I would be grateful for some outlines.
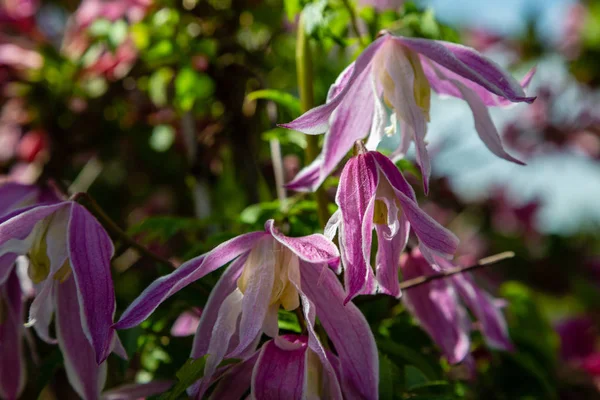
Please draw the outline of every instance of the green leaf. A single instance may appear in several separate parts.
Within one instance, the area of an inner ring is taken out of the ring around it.
[[[247,99],[251,101],[260,99],[271,100],[287,109],[288,111],[294,115],[301,115],[301,110],[300,103],[299,99],[289,93],[283,92],[277,90],[269,89],[264,90],[260,90],[252,92],[247,95]]]
[[[301,11],[301,2],[298,0],[284,0],[284,7],[286,14],[287,17],[290,22],[295,20],[296,15]]]
[[[111,48],[116,48],[126,40],[128,33],[128,24],[123,20],[121,19],[114,22],[108,34],[108,43],[113,47]]]
[[[384,353],[398,358],[404,361],[408,364],[414,365],[429,380],[438,380],[438,374],[435,369],[430,363],[429,359],[419,352],[411,348],[387,339],[380,339],[378,342],[378,346]]]
[[[177,400],[185,391],[189,387],[203,376],[206,363],[207,355],[197,359],[188,359],[186,363],[177,371],[176,376],[178,381],[173,388],[159,397],[159,400]]]
[[[279,128],[273,128],[273,129],[263,132],[262,137],[263,141],[269,141],[275,139],[279,141],[282,145],[293,144],[305,150],[307,144],[306,135],[298,131],[293,130],[289,129]]]
[[[189,67],[185,67],[180,70],[175,79],[175,92],[177,104],[183,111],[188,111],[193,107],[194,103],[197,99],[203,100],[209,98],[212,94],[214,90],[214,84],[211,78],[207,75],[203,73],[200,73]]]
[[[265,214],[271,214],[275,211],[279,209],[280,205],[278,200],[270,202],[265,202],[252,205],[249,206],[242,211],[240,215],[240,221],[243,223],[253,225],[260,221],[261,217]]]
[[[174,74],[171,68],[163,67],[154,72],[150,77],[148,86],[149,94],[150,98],[154,104],[158,106],[164,106],[167,102],[167,88],[172,79]]]
[[[105,37],[110,33],[112,24],[109,20],[105,19],[97,19],[89,26],[88,31],[91,36],[96,38]]]
[[[413,388],[420,387],[427,383],[428,381],[427,377],[423,373],[422,371],[415,367],[411,365],[407,365],[404,370],[405,383],[407,389],[412,390]]]
[[[328,3],[327,0],[317,0],[317,1],[310,3],[304,7],[303,14],[303,19],[305,26],[305,30],[307,35],[311,35],[317,31],[320,27],[326,27],[328,20],[327,16],[325,11]]]
[[[136,235],[143,234],[143,242],[148,243],[157,240],[163,242],[183,231],[192,231],[201,229],[205,227],[207,223],[206,221],[193,218],[187,218],[168,216],[155,216],[153,217],[148,217],[139,224],[135,225],[128,230],[128,235]]]
[[[295,313],[287,311],[280,309],[278,312],[278,325],[279,329],[282,329],[298,333],[302,331],[297,317]]]
[[[403,378],[400,370],[397,365],[392,362],[385,354],[379,353],[379,368],[380,372],[379,389],[379,398],[382,400],[394,400],[401,391]]]

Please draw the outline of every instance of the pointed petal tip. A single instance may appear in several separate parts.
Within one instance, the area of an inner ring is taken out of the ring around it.
[[[532,104],[537,98],[537,96],[534,96],[530,97],[519,97],[515,98],[515,101],[518,102],[524,102],[530,104]]]

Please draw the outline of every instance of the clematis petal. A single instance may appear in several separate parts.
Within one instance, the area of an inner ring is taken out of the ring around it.
[[[457,363],[463,360],[468,354],[470,343],[469,335],[470,323],[464,310],[459,305],[457,296],[452,287],[442,280],[437,280],[405,290],[402,296],[407,307],[423,328],[440,348],[450,363]],[[417,250],[410,254],[403,254],[401,258],[401,267],[404,279],[408,280],[421,276],[426,276],[432,274],[434,270]]]
[[[394,37],[395,40],[428,58],[434,62],[450,70],[461,76],[474,82],[493,93],[514,102],[525,102],[530,103],[534,101],[536,97],[527,97],[517,81],[494,62],[482,55],[474,49],[454,43],[417,38]]]
[[[323,156],[321,153],[313,162],[299,171],[293,179],[285,185],[286,189],[302,192],[311,192],[317,189],[324,181],[327,177],[327,175],[321,173],[323,164]]]
[[[154,395],[164,394],[173,384],[173,381],[160,380],[159,380],[141,384],[127,384],[109,390],[102,393],[101,400],[139,400]]]
[[[506,321],[500,309],[497,305],[494,298],[484,291],[477,287],[470,275],[464,274],[459,274],[451,277],[451,281],[463,301],[480,323],[482,327],[482,332],[486,341],[489,346],[497,349],[510,350],[514,348],[510,340]],[[440,262],[448,262],[444,260]]]
[[[350,89],[361,74],[370,64],[373,57],[380,47],[387,39],[386,37],[381,37],[368,46],[360,55],[356,60],[352,72],[344,86],[339,91],[335,97],[331,98],[329,102],[325,104],[312,109],[290,123],[279,125],[286,128],[297,130],[307,134],[319,134],[325,132],[329,126],[329,118],[334,111],[346,97]]]
[[[69,254],[69,259],[77,288],[78,297],[82,312],[81,317],[84,332],[96,353],[96,361],[99,365],[109,356],[114,333],[112,326],[116,307],[113,283],[110,268],[110,261],[114,252],[112,241],[100,223],[81,205],[73,202],[69,221],[67,246]]]
[[[224,301],[237,287],[237,282],[247,258],[246,253],[232,262],[219,279],[217,283],[211,291],[210,295],[201,315],[200,320],[194,339],[191,355],[192,358],[199,358],[207,354],[208,346],[212,334],[212,330],[218,317],[219,309]]]
[[[370,264],[372,241],[374,223],[373,223],[375,200],[373,197],[369,202],[365,211],[361,226],[361,232],[363,240],[362,245],[362,253],[367,266],[365,279],[363,285],[359,288],[355,281],[350,280],[345,280],[346,287],[348,292],[349,292],[344,302],[350,301],[356,294],[375,294],[377,291],[377,285],[373,271]]]
[[[250,250],[259,239],[265,236],[265,232],[253,232],[233,238],[221,244],[211,251],[203,255],[190,260],[183,264],[171,273],[156,280],[147,288],[142,293],[125,311],[118,322],[113,326],[117,329],[126,329],[137,325],[143,321],[166,299],[186,286]]]
[[[499,134],[492,120],[487,108],[479,96],[465,85],[456,80],[449,80],[460,92],[463,98],[470,107],[474,117],[476,130],[481,140],[492,153],[499,157],[523,166],[524,163],[508,154],[504,148]]]
[[[341,212],[342,218],[342,226],[340,238],[340,245],[342,249],[347,293],[347,299],[350,299],[360,292],[365,285],[370,267],[369,259],[364,256],[363,245],[367,240],[370,244],[372,232],[363,231],[363,223],[369,204],[374,198],[377,186],[378,179],[376,163],[368,154],[358,154],[349,160],[343,170],[340,178],[340,182],[336,196],[336,202]],[[369,237],[364,237],[365,233]]]
[[[10,211],[30,205],[34,203],[39,194],[39,188],[34,185],[26,185],[12,182],[8,182],[0,186],[0,197],[2,200],[0,204],[0,215],[4,215]]]
[[[290,250],[301,259],[313,263],[324,263],[336,265],[339,261],[340,254],[337,248],[330,239],[321,234],[314,234],[302,237],[288,237],[280,233],[276,228],[273,220],[268,220],[265,225],[265,229],[280,243]]]
[[[252,374],[257,360],[259,356],[260,352],[256,352],[254,355],[246,360],[236,364],[225,374],[222,377],[211,394],[210,400],[237,400],[241,399],[251,386]]]
[[[301,298],[308,336],[308,347],[319,359],[323,369],[322,377],[323,381],[322,386],[316,390],[322,392],[321,398],[331,399],[333,400],[342,399],[342,393],[337,375],[331,361],[335,357],[331,354],[328,354],[319,339],[315,331],[314,326],[316,318],[316,308],[314,304],[302,290],[302,280],[301,276],[305,268],[304,265],[308,263],[303,262],[301,266],[302,270],[300,276],[294,276],[290,274],[289,279],[296,288]],[[311,284],[317,284],[320,283],[316,281]]]
[[[372,73],[371,74],[371,86],[373,103],[374,105],[372,122],[368,139],[365,146],[368,150],[376,150],[381,141],[386,134],[386,125],[389,119],[387,110],[383,102],[380,97],[382,91],[377,89],[377,82]]]
[[[88,340],[82,328],[80,313],[82,312],[78,299],[78,291],[73,275],[55,286],[54,295],[56,314],[56,333],[60,349],[63,355],[65,368],[69,382],[78,395],[85,399],[98,399],[106,379],[107,366],[105,362],[98,366],[96,352]]]
[[[57,343],[56,339],[51,337],[49,333],[49,326],[51,322],[54,311],[54,303],[52,297],[54,290],[55,280],[49,279],[38,285],[39,290],[30,307],[29,314],[29,318],[27,326],[33,326],[39,338],[50,344],[55,344]]]
[[[403,212],[410,223],[411,227],[421,242],[429,248],[442,255],[450,256],[456,251],[459,240],[453,233],[443,227],[418,207],[414,193],[397,167],[386,157],[376,152],[372,153],[383,175],[392,186],[401,204]]]
[[[303,399],[303,395],[305,368],[305,357],[306,347],[290,350],[284,350],[280,348],[271,340],[263,345],[252,375],[252,394],[257,399]]]
[[[315,265],[302,262],[301,266],[302,290],[306,296],[316,306],[316,314],[337,351],[341,367],[342,387],[346,398],[377,399],[378,395],[379,363],[377,350],[372,332],[365,318],[358,308],[352,303],[343,304],[344,291],[334,272],[322,265]]]
[[[248,347],[262,331],[263,324],[268,310],[274,282],[275,258],[274,254],[275,246],[275,241],[268,237],[265,237],[259,241],[250,253],[246,262],[245,269],[252,268],[251,273],[249,273],[245,282],[245,289],[242,304],[242,313],[239,328],[239,342],[235,350],[228,355],[234,357]]]
[[[23,344],[24,333],[23,320],[24,314],[22,293],[17,275],[14,268],[4,285],[0,286],[0,306],[2,314],[0,318],[0,366],[0,398],[15,399],[19,397],[25,385],[26,373],[26,364],[23,352],[24,349]]]
[[[326,102],[330,102],[334,98],[346,87],[352,76],[354,71],[355,62],[351,62],[338,76],[335,82],[330,87],[327,94]]]
[[[329,240],[333,240],[336,234],[338,228],[341,222],[341,213],[339,209],[332,214],[332,215],[328,221],[324,229],[324,236]]]
[[[455,80],[460,82],[476,93],[486,106],[499,106],[504,107],[515,104],[504,97],[496,95],[473,81],[465,78],[458,74],[440,65],[436,65],[435,69],[439,70],[447,79],[441,79],[435,71],[431,61],[421,55],[423,68],[426,76],[433,90],[440,94],[459,98],[463,98],[461,93],[454,84],[450,83],[448,79]],[[537,69],[534,67],[527,72],[520,82],[520,86],[524,89],[528,87]]]
[[[399,280],[400,256],[405,247],[408,240],[410,227],[407,219],[402,215],[399,222],[400,227],[397,233],[390,237],[389,232],[389,227],[385,225],[376,225],[376,229],[378,240],[378,247],[376,259],[376,276],[379,286],[379,292],[397,297],[401,296],[399,285]]]

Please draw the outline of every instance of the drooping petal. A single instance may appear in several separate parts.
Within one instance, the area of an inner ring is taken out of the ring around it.
[[[323,162],[323,156],[321,153],[313,162],[299,171],[293,179],[285,185],[286,189],[302,192],[311,192],[315,190],[323,183],[327,176],[321,173]]]
[[[56,339],[51,337],[49,333],[49,326],[51,322],[54,311],[54,302],[52,298],[54,291],[54,286],[56,282],[52,279],[48,279],[38,286],[40,288],[30,307],[27,326],[33,326],[39,338],[50,344],[55,344],[57,343]]]
[[[336,234],[338,228],[342,220],[340,211],[338,208],[332,215],[328,221],[324,229],[324,236],[329,240],[333,240]]]
[[[335,98],[347,85],[354,71],[355,62],[352,62],[339,74],[334,83],[330,87],[327,94],[326,102],[329,102]]]
[[[470,328],[470,323],[464,309],[459,305],[457,296],[452,287],[442,280],[437,280],[405,290],[403,294],[403,299],[407,307],[423,328],[440,348],[450,363],[457,363],[463,360],[468,353],[470,344],[469,336]],[[403,254],[401,258],[401,267],[404,279],[409,280],[420,276],[433,274],[434,270],[416,250],[413,255]]]
[[[402,206],[402,211],[410,223],[411,227],[421,242],[431,249],[442,255],[450,256],[455,252],[459,241],[457,237],[451,232],[443,227],[427,214],[418,207],[414,193],[412,189],[396,166],[386,157],[376,152],[371,152],[375,159],[383,175],[392,186]]]
[[[375,294],[377,290],[377,285],[373,270],[370,265],[371,251],[372,245],[374,208],[376,199],[372,198],[369,202],[365,211],[362,222],[361,231],[363,240],[362,245],[362,254],[367,266],[365,280],[363,286],[359,289],[357,285],[353,287],[354,282],[350,279],[345,279],[345,284],[349,293],[344,301],[346,302],[350,301],[354,295],[354,290],[359,290],[356,294]]]
[[[343,304],[344,298],[344,291],[334,272],[322,265],[315,265],[302,262],[301,266],[302,290],[306,296],[316,306],[316,314],[338,353],[343,381],[341,386],[347,398],[378,399],[379,368],[378,355],[374,338],[370,328],[365,318],[358,308],[352,303]]]
[[[373,104],[374,104],[373,111],[373,115],[371,127],[367,142],[366,142],[365,146],[368,150],[372,151],[376,150],[378,145],[386,134],[386,126],[389,119],[387,110],[383,102],[380,97],[381,93],[381,89],[378,89],[377,81],[371,73],[371,85]]]
[[[342,399],[342,393],[339,381],[334,368],[331,362],[333,355],[327,353],[320,341],[315,331],[314,326],[316,318],[316,308],[314,304],[303,291],[303,286],[301,277],[306,263],[303,262],[301,266],[303,269],[299,276],[294,276],[290,274],[289,279],[296,288],[302,300],[303,312],[305,318],[308,335],[308,348],[319,358],[322,368],[322,376],[323,380],[320,388],[305,388],[305,392],[309,391],[313,391],[321,392],[323,398],[334,400]],[[305,386],[314,382],[305,381]],[[311,284],[318,284],[318,282],[314,282]]]
[[[98,365],[96,361],[96,352],[88,340],[82,326],[80,315],[81,311],[78,299],[78,291],[73,275],[55,286],[54,296],[56,313],[56,333],[60,349],[63,355],[65,368],[69,382],[75,391],[84,399],[98,399],[105,382],[107,369],[106,362]]]
[[[13,268],[5,284],[0,287],[0,397],[8,399],[15,399],[19,397],[25,385],[26,373],[26,364],[23,352],[23,342],[24,334],[23,319],[24,315],[22,294],[17,275]]]
[[[343,87],[329,102],[325,104],[312,109],[290,123],[280,125],[283,127],[300,131],[307,134],[319,134],[325,132],[329,126],[329,118],[334,111],[345,98],[350,89],[363,71],[368,67],[374,55],[387,38],[381,37],[368,46],[355,61],[352,73]]]
[[[434,67],[439,70],[445,77],[460,82],[476,93],[486,106],[497,106],[506,107],[514,103],[504,97],[496,95],[478,84],[438,64]],[[457,87],[446,79],[441,79],[433,68],[431,61],[421,55],[423,68],[433,90],[439,94],[444,95],[462,98],[462,94]],[[522,79],[519,84],[523,89],[527,88],[537,69],[534,66]]]
[[[322,234],[314,234],[302,237],[288,237],[280,233],[276,228],[273,220],[268,220],[265,226],[266,230],[280,243],[289,249],[301,259],[313,263],[317,263],[338,264],[340,255],[338,250],[333,242]]]
[[[35,201],[39,193],[39,188],[34,185],[25,185],[12,182],[8,182],[0,186],[0,215],[3,215],[13,210],[33,204]]]
[[[400,266],[400,256],[405,247],[408,240],[410,226],[407,219],[402,215],[399,222],[400,227],[396,235],[389,237],[389,226],[377,224],[376,229],[378,240],[378,247],[376,259],[376,276],[379,286],[379,292],[397,297],[400,297],[399,278],[398,274]]]
[[[510,155],[505,150],[498,132],[493,122],[486,106],[478,95],[472,90],[462,83],[457,80],[449,80],[460,92],[463,99],[467,102],[473,114],[476,130],[481,140],[492,153],[499,157],[523,166],[524,163]]]
[[[147,397],[164,393],[173,385],[173,381],[159,380],[146,383],[127,384],[109,390],[102,393],[101,400],[138,400]]]
[[[255,399],[260,399],[271,400],[282,399],[299,400],[303,399],[303,394],[305,367],[305,359],[306,345],[300,348],[291,350],[284,350],[278,347],[274,341],[269,341],[263,345],[252,375],[252,393]]]
[[[69,254],[69,259],[77,288],[78,297],[82,313],[81,318],[85,334],[96,353],[96,360],[99,365],[107,358],[111,350],[111,345],[114,333],[112,326],[116,307],[113,283],[110,268],[110,261],[114,253],[114,249],[111,239],[99,222],[81,205],[73,203],[69,221],[67,246]]]
[[[254,355],[246,360],[236,364],[225,374],[222,377],[211,394],[210,400],[240,400],[250,387],[251,385],[252,373],[260,352],[257,351]]]
[[[244,267],[249,272],[246,276],[243,274],[241,279],[246,277],[242,307],[242,313],[239,328],[239,343],[235,350],[233,350],[229,356],[234,357],[248,347],[262,331],[263,324],[268,310],[274,283],[275,259],[275,241],[269,237],[265,237],[257,243],[255,248],[251,251]]]
[[[454,43],[417,38],[396,37],[393,39],[398,41],[412,50],[425,56],[436,63],[454,72],[459,75],[476,83],[493,93],[514,102],[525,102],[530,103],[534,101],[536,97],[527,97],[517,81],[494,62],[482,55],[474,49]]]
[[[375,195],[378,179],[377,168],[373,158],[367,155],[357,155],[349,160],[343,170],[340,178],[340,182],[336,196],[336,202],[341,212],[342,218],[342,223],[340,239],[340,246],[344,253],[342,259],[344,263],[347,296],[348,300],[359,293],[365,285],[370,265],[363,252],[363,245],[366,241],[370,242],[372,232],[363,232],[363,223],[369,204]],[[366,233],[368,237],[362,237]]]
[[[219,309],[224,301],[237,287],[237,281],[242,271],[247,255],[241,255],[238,259],[234,260],[221,276],[217,283],[211,291],[210,295],[201,315],[200,320],[194,339],[191,355],[192,358],[199,358],[207,354],[208,345],[211,337],[213,328],[218,317]]]
[[[464,274],[459,274],[451,277],[451,281],[463,301],[480,323],[482,327],[482,332],[487,344],[491,347],[498,349],[509,350],[514,348],[510,340],[506,321],[502,313],[501,308],[497,306],[495,299],[476,285],[470,275]]]
[[[166,299],[184,287],[233,260],[243,253],[249,251],[260,238],[265,236],[265,232],[253,232],[233,238],[221,244],[208,253],[190,260],[183,264],[171,273],[156,280],[128,307],[114,327],[118,329],[126,329],[137,325],[143,321]]]

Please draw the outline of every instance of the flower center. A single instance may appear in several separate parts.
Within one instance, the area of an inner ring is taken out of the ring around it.
[[[28,274],[31,280],[36,284],[41,282],[46,279],[50,271],[50,260],[47,254],[46,234],[48,229],[48,223],[43,229],[43,233],[36,237],[32,246],[29,251],[28,256],[30,263],[28,270]]]
[[[57,270],[53,276],[54,280],[56,280],[62,283],[71,275],[72,271],[69,260],[67,258],[59,270]]]
[[[256,269],[261,266],[260,262],[265,262],[265,258],[270,257],[274,257],[273,280],[273,284],[269,300],[270,305],[280,303],[286,311],[290,311],[299,307],[299,296],[295,286],[290,280],[290,277],[294,277],[294,281],[299,282],[299,261],[297,256],[284,246],[272,239],[268,239],[268,243],[259,244],[252,249],[243,268],[242,274],[238,280],[237,285],[241,292],[245,293],[252,275],[256,273]]]
[[[377,199],[376,198],[374,205],[373,222],[376,224],[380,224],[382,225],[387,224],[388,211],[387,206],[383,200]]]

